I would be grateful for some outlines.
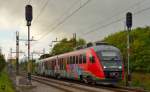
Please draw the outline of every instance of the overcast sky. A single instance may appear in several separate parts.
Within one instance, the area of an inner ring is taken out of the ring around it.
[[[133,12],[134,16],[133,17],[133,28],[146,26],[150,24],[149,17],[150,19],[150,0],[0,0],[0,46],[2,49],[3,53],[5,53],[7,57],[8,55],[11,47],[15,52],[15,32],[18,31],[20,32],[20,39],[27,39],[27,29],[24,12],[25,14],[25,5],[30,3],[33,7],[33,19],[31,27],[31,36],[33,36],[36,41],[35,42],[31,42],[31,52],[34,50],[40,52],[41,52],[43,48],[45,48],[47,53],[49,52],[49,48],[51,48],[47,45],[50,45],[52,40],[55,40],[56,36],[60,41],[63,37],[71,38],[73,33],[77,33],[77,38],[84,38],[85,40],[95,42],[93,41],[101,40],[105,37],[111,34],[119,31],[124,29],[125,16],[126,12]],[[27,46],[25,46],[25,42],[20,42],[20,49],[25,52],[27,51]]]

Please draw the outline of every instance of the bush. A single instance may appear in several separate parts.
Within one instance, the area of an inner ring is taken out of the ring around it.
[[[3,68],[4,68],[6,63],[5,60],[4,55],[0,54],[0,72],[1,72]]]

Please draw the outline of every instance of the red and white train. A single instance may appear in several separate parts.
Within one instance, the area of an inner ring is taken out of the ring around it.
[[[124,66],[122,62],[122,57],[119,49],[111,45],[106,44],[102,43],[96,43],[93,45],[94,44],[89,44],[84,48],[77,50],[71,51],[73,52],[66,53],[59,55],[54,56],[44,59],[40,60],[36,62],[36,66],[35,70],[37,74],[43,75],[46,76],[50,76],[58,78],[66,78],[70,79],[79,80],[87,82],[100,82],[113,83],[124,79]]]

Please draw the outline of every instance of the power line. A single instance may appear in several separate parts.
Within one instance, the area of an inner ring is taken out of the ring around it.
[[[123,17],[122,17],[118,19],[106,24],[100,26],[96,28],[91,30],[84,34],[85,35],[86,35],[93,32],[97,31],[99,29],[109,26],[122,20],[123,19],[125,18]],[[150,9],[150,7],[148,7],[143,9],[142,9],[134,13],[134,16],[141,13]],[[39,40],[41,40],[43,36],[49,35],[47,34],[50,32],[47,32],[46,34],[42,36]],[[58,25],[58,26],[61,25],[61,21]],[[53,27],[54,28],[51,32],[50,30],[51,33],[54,29],[55,31],[55,27]],[[140,3],[140,2],[139,1],[139,3]],[[137,4],[138,4],[138,3],[137,2]],[[131,7],[130,6],[130,8],[131,8]],[[127,12],[127,9],[126,10]],[[65,21],[64,20],[64,22],[65,22]],[[63,23],[63,22],[62,21],[62,23]],[[56,27],[57,29],[57,26]]]
[[[42,36],[37,40],[40,40],[46,36],[51,32],[53,31],[59,26],[65,22],[76,13],[82,8],[88,4],[91,0],[88,0],[78,8],[71,13],[71,14],[66,17],[61,21],[54,27],[51,29],[52,30],[47,32]]]
[[[83,34],[86,35],[90,33],[92,33],[98,30],[99,29],[101,29],[113,24],[118,22],[122,20],[123,19],[125,18],[123,17],[121,18],[116,20],[106,24],[100,26],[85,33]]]
[[[148,7],[143,9],[142,9],[134,13],[134,15],[137,15],[150,9],[150,7]]]
[[[37,19],[38,21],[38,19],[40,16],[44,11],[48,4],[50,0],[47,0],[44,4],[42,8],[41,8],[39,13],[38,14],[35,19],[34,19],[32,24],[34,24]]]
[[[124,19],[124,17],[118,19],[111,22],[110,23],[105,24],[91,30],[83,34],[83,35],[87,35],[87,34],[92,33],[98,30],[98,29],[101,29],[106,27],[112,25],[112,24],[116,23]],[[142,12],[147,10],[150,9],[150,7],[141,10],[134,13],[135,16],[136,14],[142,13]],[[122,13],[121,12],[118,14],[113,15],[112,17],[110,17],[107,19],[108,20]],[[144,1],[141,1],[135,4],[135,5],[133,5],[134,7],[136,5],[144,2]],[[123,12],[127,11],[128,10],[133,7],[132,6],[126,9]],[[106,20],[102,21],[105,22]],[[146,1],[146,0],[145,0]],[[93,25],[92,26],[93,26]]]
[[[79,0],[75,2],[71,5],[72,6],[68,8],[66,12],[65,12],[58,18],[53,22],[51,23],[53,24],[51,24],[47,27],[44,29],[47,30],[51,27],[56,23],[57,23],[57,21],[61,20],[72,8],[73,7],[79,2]],[[45,35],[49,32],[46,32],[42,35]]]
[[[72,6],[68,8],[67,11],[66,11],[58,18],[53,22],[53,24],[50,24],[48,27],[48,28],[45,29],[49,29],[49,27],[52,27],[50,26],[54,25],[54,23],[55,23],[60,20],[70,11],[71,11],[72,7],[73,7],[80,1],[77,1],[75,2],[71,5]]]
[[[94,26],[100,23],[104,23],[106,20],[110,20],[115,17],[125,12],[126,11],[127,11],[135,6],[140,4],[146,1],[147,0],[144,1],[142,0],[133,5],[129,7],[124,10],[117,13],[105,19],[94,24],[87,28],[88,29],[94,27],[96,27]]]

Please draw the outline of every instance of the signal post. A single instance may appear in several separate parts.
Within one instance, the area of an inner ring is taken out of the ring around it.
[[[127,33],[127,58],[128,62],[127,71],[127,77],[126,81],[127,79],[126,84],[128,86],[130,86],[131,78],[130,65],[130,58],[131,52],[130,54],[131,49],[130,51],[131,47],[130,49],[130,33],[132,25],[132,14],[133,13],[130,12],[126,13],[126,19]]]
[[[27,65],[28,69],[28,78],[29,84],[33,84],[31,82],[31,68],[30,55],[30,29],[32,18],[33,18],[32,13],[32,6],[30,5],[26,5],[25,10],[25,15],[27,23],[28,29],[28,67]]]

